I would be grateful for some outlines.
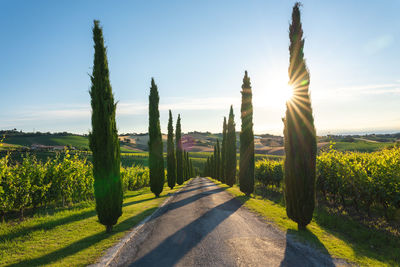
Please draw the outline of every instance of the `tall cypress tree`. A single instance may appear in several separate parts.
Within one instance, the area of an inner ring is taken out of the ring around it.
[[[226,146],[227,132],[227,128],[226,117],[224,117],[223,126],[223,135],[221,151],[221,181],[225,183],[226,171]]]
[[[236,178],[236,167],[237,163],[236,158],[236,139],[235,126],[233,108],[231,104],[230,110],[227,128],[227,133],[226,154],[226,184],[232,187],[235,182]]]
[[[181,141],[181,123],[180,114],[178,114],[178,118],[177,121],[175,139],[176,137],[176,144],[175,142],[176,148],[176,171],[177,175],[176,177],[177,183],[178,185],[182,185],[184,181],[183,178],[183,155]]]
[[[195,171],[193,167],[193,163],[191,158],[190,160],[190,178],[196,177],[195,176]]]
[[[187,179],[187,167],[186,156],[186,152],[187,151],[183,150],[183,165],[182,163],[183,167],[183,180],[186,181]]]
[[[219,141],[217,138],[216,151],[216,176],[219,181],[221,181],[221,159],[220,146]]]
[[[213,177],[214,173],[214,157],[213,153],[210,157],[210,177],[213,178],[215,177]]]
[[[218,179],[217,174],[217,161],[218,163],[217,156],[217,147],[215,143],[214,148],[213,154],[214,160],[213,165],[214,163],[213,170],[213,177],[214,179]]]
[[[247,71],[245,71],[245,75],[243,79],[242,89],[241,118],[242,122],[241,126],[240,141],[240,155],[239,178],[240,190],[248,195],[254,191],[254,167],[255,162],[254,155],[254,144],[253,121],[252,92],[250,81]]]
[[[159,117],[159,97],[157,85],[155,83],[152,77],[151,83],[149,99],[149,160],[150,182],[150,186],[151,190],[158,198],[163,189],[165,175],[164,170],[163,148]]]
[[[186,165],[186,180],[188,180],[189,179],[191,174],[190,173],[190,163],[189,156],[189,152],[186,152],[186,161],[185,159]]]
[[[171,110],[169,110],[168,132],[167,155],[167,175],[168,185],[171,189],[175,186],[176,180],[176,160],[175,156],[174,139],[173,126],[173,122]]]
[[[204,173],[203,175],[207,177],[211,176],[209,174],[209,173],[210,157],[207,157],[207,161],[206,161],[204,169]]]
[[[299,8],[301,4],[297,3],[293,6],[292,17],[292,22],[289,28],[290,47],[289,48],[290,55],[289,76],[289,83],[293,88],[293,98],[286,103],[287,107],[284,122],[285,162],[285,190],[286,210],[288,217],[297,223],[299,229],[303,229],[310,223],[315,205],[315,187],[316,165],[316,154],[317,150],[316,141],[316,136],[309,92],[310,76],[305,62],[303,50],[304,43],[300,12]]]
[[[92,112],[92,130],[89,134],[89,143],[93,156],[94,191],[96,202],[96,209],[99,222],[106,226],[106,231],[111,232],[112,226],[116,224],[118,219],[122,214],[122,204],[123,198],[122,185],[120,175],[120,149],[115,117],[116,107],[109,78],[109,73],[108,64],[102,31],[99,21],[95,20],[93,30],[94,50],[95,48],[93,71],[91,77],[91,87],[90,91]]]

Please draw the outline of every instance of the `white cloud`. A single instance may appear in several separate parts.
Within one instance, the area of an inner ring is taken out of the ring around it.
[[[339,96],[343,99],[355,97],[359,97],[363,95],[375,95],[396,94],[400,94],[400,81],[397,81],[393,83],[375,84],[367,84],[354,86],[334,88],[330,88],[318,90],[312,90],[312,97],[315,101],[326,99],[333,99],[331,98]]]

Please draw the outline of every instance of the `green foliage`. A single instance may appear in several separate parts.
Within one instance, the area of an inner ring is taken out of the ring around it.
[[[277,161],[264,159],[264,160],[257,161],[255,165],[255,176],[256,180],[260,182],[265,186],[275,186],[276,188],[280,188],[280,185],[283,179],[283,161]]]
[[[368,153],[349,152],[343,153],[332,149],[321,153],[317,160],[317,189],[325,200],[332,202],[345,208],[350,201],[358,211],[365,211],[369,216],[371,205],[379,205],[383,208],[385,216],[387,220],[392,219],[395,209],[400,209],[400,148],[392,148],[372,153]]]
[[[234,186],[233,185],[236,181],[236,168],[237,164],[236,155],[236,136],[233,109],[232,105],[231,104],[230,110],[227,128],[226,149],[226,171],[225,169],[226,177],[226,184],[230,186]]]
[[[190,167],[189,152],[186,152],[185,155],[185,180],[188,180],[189,179],[191,174],[190,171]]]
[[[247,71],[245,71],[245,75],[243,79],[242,92],[241,115],[242,125],[241,123],[240,142],[240,153],[239,180],[240,190],[248,195],[254,192],[254,166],[255,162],[254,147],[253,119],[252,93],[250,79],[248,75]]]
[[[289,46],[290,58],[289,74],[290,84],[293,88],[293,95],[291,100],[287,102],[287,108],[284,120],[284,142],[286,159],[285,160],[285,194],[287,216],[298,224],[299,229],[304,229],[307,224],[311,221],[315,205],[315,188],[316,154],[317,150],[315,129],[309,93],[309,73],[305,63],[303,51],[304,44],[303,33],[300,17],[299,2],[293,6],[292,21],[289,29],[290,47]]]
[[[118,219],[122,214],[122,208],[123,194],[120,176],[120,151],[119,142],[115,118],[116,107],[109,78],[109,72],[106,51],[103,38],[102,29],[99,25],[99,21],[95,20],[93,30],[94,50],[95,48],[93,71],[91,78],[92,85],[90,91],[92,111],[92,130],[89,135],[89,145],[93,155],[94,190],[96,199],[96,210],[100,223],[106,226],[107,233],[111,231],[112,226],[116,224]]]
[[[216,176],[216,180],[217,178],[220,182],[221,180],[221,150],[218,138],[217,141],[215,148],[216,148],[216,152],[215,154],[216,158],[216,162],[215,166],[216,170],[215,169]]]
[[[132,165],[134,166],[127,168],[121,168],[121,176],[123,183],[123,189],[124,191],[131,190],[136,190],[145,187],[149,186],[150,182],[150,178],[149,169],[145,167]]]
[[[3,215],[7,212],[13,210],[19,210],[23,217],[23,211],[28,207],[46,206],[50,204],[55,204],[62,203],[63,207],[66,203],[73,203],[93,198],[93,184],[92,165],[84,160],[79,159],[77,155],[71,157],[67,150],[63,159],[58,156],[54,159],[48,161],[44,163],[37,161],[36,157],[28,154],[24,157],[22,162],[11,166],[7,156],[0,159],[0,175],[1,181],[0,185],[3,189],[0,195],[1,202],[0,209]]]
[[[66,150],[63,157],[57,156],[44,162],[38,161],[34,155],[26,154],[23,158],[21,163],[11,164],[7,155],[0,159],[0,193],[0,211],[4,219],[5,213],[14,210],[19,210],[22,217],[24,209],[28,208],[45,207],[50,205],[57,206],[63,206],[93,199],[93,165],[86,158],[76,154],[72,155]],[[126,168],[121,168],[121,176],[125,190],[135,190],[149,185],[149,169],[141,166],[134,166]]]
[[[160,128],[159,113],[159,96],[157,86],[152,77],[151,83],[149,99],[149,158],[150,180],[150,184],[151,190],[158,198],[163,189],[164,181],[164,174],[165,176],[164,167],[163,150],[162,137]]]
[[[176,176],[177,183],[178,185],[182,185],[184,181],[183,172],[183,155],[181,139],[181,123],[180,114],[178,114],[178,117],[177,121],[175,138],[176,138],[175,144],[176,146],[176,168],[177,178]]]
[[[173,122],[171,110],[169,110],[168,132],[167,151],[167,175],[168,185],[172,190],[175,185],[176,181],[176,160],[175,156],[174,139],[173,126]]]
[[[226,117],[224,117],[223,126],[223,130],[222,134],[223,138],[222,137],[221,154],[221,182],[225,182],[224,183],[226,182],[225,176],[226,178],[226,150],[227,128]]]

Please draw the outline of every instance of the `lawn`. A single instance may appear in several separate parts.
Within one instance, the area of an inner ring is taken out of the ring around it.
[[[351,151],[364,152],[368,153],[377,151],[389,146],[393,145],[395,143],[388,142],[382,143],[384,142],[371,142],[359,140],[355,140],[354,142],[344,142],[340,141],[336,142],[333,146],[336,150],[344,152],[345,151]]]
[[[285,208],[283,204],[279,202],[257,196],[246,197],[239,189],[236,185],[230,187],[215,180],[210,178],[214,182],[220,186],[227,188],[227,191],[243,202],[246,207],[255,212],[263,216],[267,221],[271,222],[280,229],[299,241],[308,243],[332,257],[345,259],[346,261],[355,263],[364,266],[400,266],[400,239],[366,227],[346,217],[330,214],[321,209],[315,209],[314,216],[312,222],[308,225],[306,231],[298,231],[296,223],[292,221],[287,217]]]
[[[160,198],[155,198],[148,188],[135,191],[129,191],[124,195],[123,214],[119,219],[111,234],[107,234],[103,225],[99,224],[94,207],[94,203],[90,202],[77,204],[69,208],[41,211],[32,217],[21,222],[17,221],[11,221],[4,223],[0,223],[0,266],[40,266],[45,265],[62,266],[84,266],[93,263],[103,255],[106,249],[114,245],[133,227],[156,210],[159,205],[172,193],[183,186],[183,185],[171,190],[165,186]]]

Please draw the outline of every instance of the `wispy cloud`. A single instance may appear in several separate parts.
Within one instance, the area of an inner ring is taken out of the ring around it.
[[[159,106],[160,111],[174,110],[179,111],[189,110],[193,111],[210,110],[228,110],[231,104],[235,105],[239,104],[240,99],[235,98],[223,97],[210,97],[196,98],[174,97],[170,97],[161,100]],[[118,115],[136,115],[143,114],[147,113],[148,107],[148,103],[141,102],[131,103],[121,101],[118,105],[117,112]]]
[[[333,97],[340,95],[342,99],[355,97],[359,97],[365,95],[381,95],[400,94],[400,81],[397,81],[393,83],[373,84],[368,84],[352,86],[345,87],[331,88],[312,91],[312,96],[314,100],[330,99]]]
[[[82,119],[86,119],[90,117],[91,111],[90,105],[83,105],[79,104],[75,105],[58,105],[44,105],[28,107],[21,111],[21,110],[0,118],[0,126],[7,127],[14,125],[19,125],[29,121],[41,121]],[[162,100],[159,106],[160,111],[174,110],[178,111],[189,110],[197,111],[206,110],[228,110],[230,104],[238,105],[240,100],[241,99],[222,97],[208,97],[198,98],[170,97]],[[148,102],[126,102],[120,101],[117,106],[117,116],[136,115],[142,115],[147,113],[148,107]]]

